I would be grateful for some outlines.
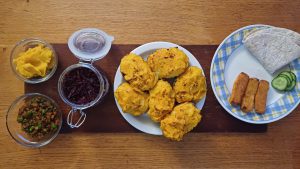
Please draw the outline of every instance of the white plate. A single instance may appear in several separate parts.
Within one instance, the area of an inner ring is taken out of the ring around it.
[[[241,120],[249,123],[260,124],[269,123],[280,119],[286,116],[296,108],[300,101],[299,87],[300,87],[299,79],[300,75],[300,59],[295,60],[289,65],[282,69],[291,69],[297,76],[297,83],[295,89],[289,92],[281,93],[278,92],[270,86],[270,89],[268,94],[266,112],[261,115],[254,112],[246,113],[242,112],[238,107],[231,106],[228,100],[235,80],[239,73],[243,72],[247,73],[251,77],[267,80],[271,84],[272,79],[277,75],[270,75],[257,60],[254,56],[252,56],[244,46],[242,41],[245,35],[251,31],[257,29],[264,29],[272,26],[264,25],[251,25],[242,28],[232,33],[221,43],[216,51],[213,59],[211,65],[210,75],[211,83],[214,93],[219,102],[228,113]]]
[[[116,104],[121,114],[125,119],[128,123],[129,123],[134,127],[139,130],[146,133],[156,135],[162,135],[162,131],[161,131],[159,123],[154,122],[148,117],[147,113],[144,114],[140,116],[133,116],[127,113],[124,113],[121,108],[116,99],[115,100]],[[196,66],[202,69],[203,70],[200,64],[197,60],[189,51],[178,45],[173,43],[165,42],[152,42],[140,46],[130,52],[141,56],[146,61],[147,57],[158,49],[165,48],[177,47],[185,53],[188,57],[190,66]],[[125,82],[125,80],[122,75],[120,71],[120,67],[118,67],[115,77],[114,82],[114,90],[115,92],[118,87],[118,86],[124,82]],[[199,101],[196,105],[197,108],[201,110],[204,104],[205,100],[206,97],[205,97]],[[204,75],[204,70],[203,73]]]

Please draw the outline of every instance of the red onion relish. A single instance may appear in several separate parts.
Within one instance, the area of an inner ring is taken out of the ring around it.
[[[80,67],[72,70],[65,75],[62,86],[63,92],[65,96],[69,101],[78,105],[83,105],[91,102],[95,100],[99,93],[100,87],[100,83],[96,73],[89,69],[84,67]]]

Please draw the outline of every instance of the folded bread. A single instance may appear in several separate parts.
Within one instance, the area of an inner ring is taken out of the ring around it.
[[[252,55],[254,55],[267,71],[272,74],[278,70],[291,62],[300,56],[300,35],[296,32],[283,28],[270,27],[272,28],[262,29],[249,34],[248,36],[244,38],[244,45]]]

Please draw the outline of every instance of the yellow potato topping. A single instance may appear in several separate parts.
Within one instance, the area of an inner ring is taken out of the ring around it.
[[[178,48],[174,47],[175,48],[168,48],[170,49],[163,48],[156,51],[148,57],[147,61],[152,71],[156,72],[158,74],[159,78],[159,79],[164,78],[172,78],[178,76],[184,72],[186,72],[185,71],[189,65],[189,60],[186,54]]]
[[[202,99],[206,94],[207,89],[205,76],[202,74],[202,70],[200,68],[193,66],[192,66],[188,68],[186,72],[179,76],[176,80],[175,85],[174,83],[174,88],[176,100],[179,103],[187,102],[192,101],[196,101],[196,102]]]
[[[41,77],[45,77],[47,73],[47,71],[53,68],[53,52],[48,48],[41,45],[37,46],[33,48],[29,48],[27,51],[19,53],[18,57],[13,60],[14,65],[15,63],[16,69],[20,74],[26,78]]]
[[[151,91],[150,89],[149,104],[149,109],[148,114],[152,120],[156,122],[160,122],[165,116],[171,112],[174,106],[175,102],[175,94],[172,88],[172,87],[167,81],[159,80],[156,85]]]
[[[162,130],[164,136],[172,140],[174,140],[178,141],[182,140],[183,136],[197,126],[201,119],[200,110],[195,107],[192,102],[185,102],[174,107],[173,111],[162,120],[161,123],[160,127]]]
[[[124,113],[128,113],[134,115],[134,116],[138,116],[146,112],[148,108],[148,94],[147,94],[143,92],[138,89],[131,87],[128,83],[124,82],[126,83],[122,83],[117,89],[114,94],[116,98]]]
[[[125,80],[129,82],[132,86],[139,89],[143,91],[145,91],[149,90],[153,88],[157,82],[158,78],[156,74],[153,72],[151,70],[147,63],[143,59],[143,58],[135,54],[131,53],[122,58],[120,65],[120,70],[124,75]]]

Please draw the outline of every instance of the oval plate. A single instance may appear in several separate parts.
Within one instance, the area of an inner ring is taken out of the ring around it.
[[[210,73],[211,86],[218,101],[228,113],[240,120],[250,123],[257,124],[263,124],[276,121],[286,116],[296,108],[300,101],[300,95],[299,91],[300,83],[300,59],[297,59],[281,70],[292,70],[297,76],[297,83],[295,89],[289,92],[280,93],[273,89],[270,84],[270,89],[268,93],[266,112],[261,115],[254,112],[244,113],[237,107],[231,106],[228,100],[233,86],[234,81],[240,72],[245,72],[251,77],[267,80],[270,83],[275,76],[268,73],[256,59],[256,58],[249,53],[242,43],[243,39],[250,31],[272,27],[268,25],[251,25],[242,28],[232,33],[220,44],[215,53],[211,64]]]
[[[139,130],[146,133],[156,135],[162,135],[162,131],[161,131],[159,123],[154,122],[148,117],[147,113],[145,113],[140,116],[132,116],[131,114],[125,113],[122,110],[115,97],[115,101],[118,108],[121,114],[125,119],[128,123],[129,123],[134,127]],[[196,66],[203,70],[203,74],[204,74],[204,70],[202,68],[200,64],[197,60],[189,51],[178,45],[173,43],[165,42],[152,42],[140,46],[130,52],[141,56],[146,61],[147,57],[158,49],[165,48],[177,47],[185,53],[188,57],[190,66]],[[115,92],[118,87],[118,86],[124,82],[125,82],[125,80],[122,75],[120,71],[120,66],[119,66],[116,73],[114,80],[114,90]],[[205,97],[198,102],[197,101],[196,107],[201,110],[204,104],[206,96]]]

